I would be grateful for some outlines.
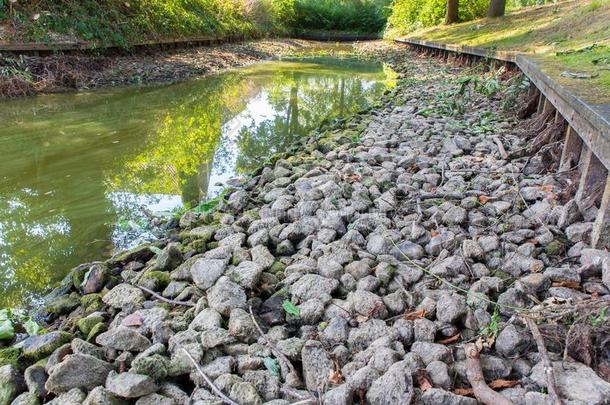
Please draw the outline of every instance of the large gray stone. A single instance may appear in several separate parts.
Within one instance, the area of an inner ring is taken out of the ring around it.
[[[237,308],[245,308],[247,298],[244,290],[242,287],[223,276],[213,287],[208,290],[207,297],[209,306],[224,316],[229,316],[232,309]]]
[[[97,336],[96,342],[100,345],[114,349],[124,351],[129,351],[140,352],[145,350],[152,345],[151,344],[150,340],[135,330],[124,326],[119,326]]]
[[[400,404],[407,404],[411,403],[414,394],[412,377],[408,366],[404,360],[393,364],[383,375],[372,384],[366,395],[367,402],[373,405]]]
[[[117,309],[126,309],[140,306],[146,300],[142,290],[129,284],[124,283],[116,286],[111,290],[102,298],[103,302]]]
[[[331,293],[339,286],[339,281],[334,279],[325,278],[315,274],[307,274],[302,277],[290,287],[291,294],[303,301],[306,301],[312,299],[317,299],[323,302],[329,301],[331,297]]]
[[[226,268],[226,261],[218,259],[206,259],[200,258],[194,262],[190,269],[191,276],[196,285],[201,289],[206,290],[213,286],[216,281],[222,276]]]
[[[103,385],[109,372],[114,369],[113,365],[97,358],[92,356],[81,354],[74,354],[65,357],[63,361],[54,367],[45,385],[47,391],[52,392],[56,394],[69,391],[75,388],[86,390],[90,390],[97,386]]]
[[[145,375],[130,373],[122,373],[118,374],[113,372],[108,375],[105,387],[111,393],[123,398],[137,398],[154,393],[158,390],[158,388],[153,379]]]
[[[116,396],[108,391],[107,389],[102,386],[98,386],[91,390],[82,405],[128,405],[129,402]]]
[[[230,279],[239,285],[243,288],[248,289],[254,289],[256,286],[264,269],[261,265],[251,261],[244,261],[234,268],[227,274]]]
[[[308,390],[315,392],[322,391],[328,383],[329,376],[333,369],[333,364],[322,344],[318,341],[310,340],[305,343],[301,352],[301,359],[303,366],[303,372],[306,385]]]
[[[553,368],[556,380],[556,386],[560,396],[564,399],[590,405],[597,405],[608,404],[610,400],[610,384],[602,379],[589,367],[581,363],[575,362],[553,362]],[[543,362],[539,362],[532,370],[530,377],[539,387],[547,387],[547,379],[544,368]]]

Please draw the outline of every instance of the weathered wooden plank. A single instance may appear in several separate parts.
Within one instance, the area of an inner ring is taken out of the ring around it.
[[[592,246],[599,249],[608,248],[610,247],[610,176],[607,176],[606,183],[602,199],[596,220],[593,229],[591,238]]]
[[[583,143],[581,139],[575,131],[569,126],[568,126],[565,137],[559,169],[559,171],[566,171],[572,169],[576,165],[579,160],[581,153]]]
[[[467,46],[447,44],[441,44],[428,41],[404,38],[399,38],[394,41],[401,43],[422,46],[428,48],[439,49],[464,54],[473,55],[484,58],[490,58],[510,62],[515,62],[515,52],[498,51],[486,49]]]

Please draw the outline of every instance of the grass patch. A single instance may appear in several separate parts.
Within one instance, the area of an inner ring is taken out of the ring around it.
[[[442,25],[415,31],[408,34],[408,38],[450,44],[456,44],[505,51],[512,51],[536,55],[543,71],[590,102],[597,104],[610,102],[610,23],[610,0],[571,0],[547,5],[520,9],[512,11],[502,18],[485,18],[448,26]],[[590,73],[596,76],[590,79],[567,78],[560,75],[565,71]]]

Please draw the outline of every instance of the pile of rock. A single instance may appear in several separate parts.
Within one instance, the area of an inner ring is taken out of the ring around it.
[[[30,365],[22,375],[15,364],[0,368],[0,403],[35,404],[46,401],[55,404],[222,404],[222,400],[205,381],[205,374],[225,396],[239,404],[286,404],[307,400],[328,404],[370,403],[477,404],[475,399],[455,393],[455,388],[468,387],[465,356],[461,343],[483,333],[492,346],[480,356],[485,379],[520,380],[520,385],[500,391],[515,404],[541,404],[546,400],[546,380],[539,353],[517,311],[552,298],[556,302],[608,301],[610,283],[610,254],[587,247],[591,224],[584,221],[575,202],[559,202],[560,183],[551,175],[521,174],[526,161],[503,161],[490,134],[479,129],[493,115],[509,150],[523,146],[518,136],[511,133],[516,121],[502,117],[500,101],[472,94],[462,116],[448,117],[422,112],[435,110],[444,101],[436,96],[460,86],[449,78],[459,76],[462,70],[408,54],[409,63],[395,62],[396,69],[412,77],[427,77],[416,84],[404,84],[385,97],[381,106],[343,122],[296,147],[292,156],[287,155],[259,171],[243,188],[230,194],[214,215],[185,214],[164,240],[123,253],[106,262],[79,266],[45,310],[53,320],[52,333],[26,338],[20,351]],[[580,361],[555,366],[560,394],[572,404],[606,404],[610,399],[610,385]],[[561,361],[562,345],[547,341],[553,361]],[[566,336],[567,326],[552,324],[544,335]]]

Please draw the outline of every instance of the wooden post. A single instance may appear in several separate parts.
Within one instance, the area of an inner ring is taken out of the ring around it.
[[[544,106],[546,102],[546,98],[542,92],[540,92],[540,95],[538,103],[537,112],[542,114]]]
[[[581,175],[578,190],[576,194],[576,201],[586,221],[591,221],[595,219],[595,216],[590,208],[596,204],[598,199],[601,195],[600,191],[604,188],[607,175],[607,170],[601,162],[595,155],[590,148],[586,147],[581,153],[580,165]]]
[[[568,126],[563,147],[559,169],[560,172],[569,170],[576,165],[579,160],[581,153],[583,142],[581,138],[574,131],[571,126]]]
[[[592,246],[598,249],[602,249],[610,247],[610,176],[607,176],[605,187],[599,211],[594,224],[591,238]]]
[[[551,112],[555,110],[555,108],[551,102],[546,98],[545,97],[542,113]]]

